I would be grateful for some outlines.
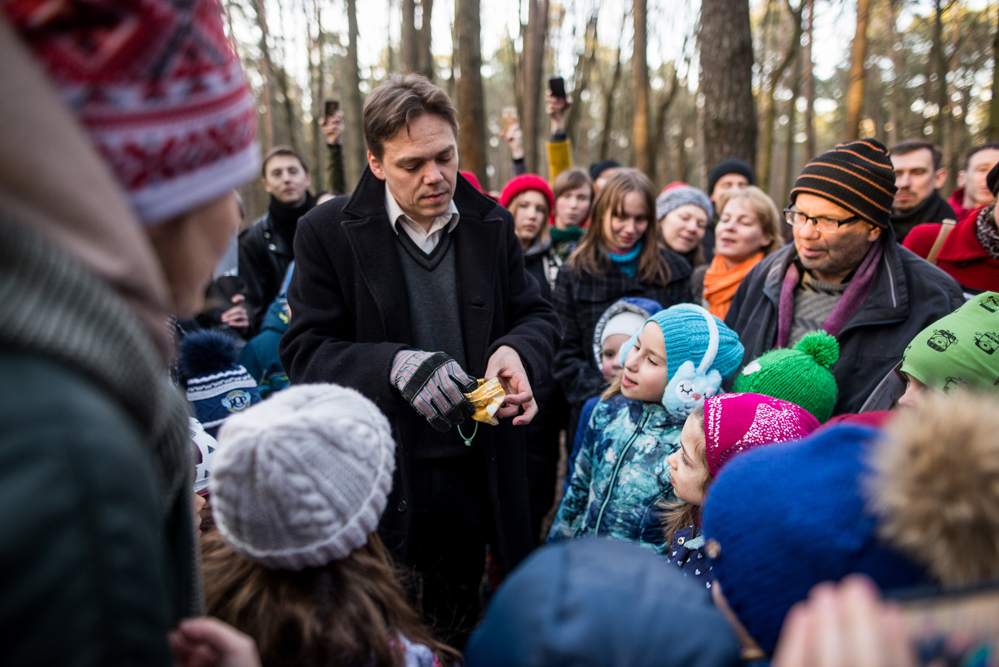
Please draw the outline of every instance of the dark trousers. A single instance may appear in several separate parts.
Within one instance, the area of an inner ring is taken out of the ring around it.
[[[425,622],[438,639],[460,650],[478,621],[483,607],[481,590],[486,564],[486,544],[494,541],[494,524],[484,463],[477,453],[467,456],[439,459],[413,460],[411,471],[413,505],[412,547],[415,604]]]

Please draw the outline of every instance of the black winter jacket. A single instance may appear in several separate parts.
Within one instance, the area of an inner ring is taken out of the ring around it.
[[[833,415],[856,413],[876,386],[901,358],[905,348],[918,332],[964,303],[960,287],[950,276],[896,243],[892,231],[886,228],[885,250],[870,294],[839,334],[839,359],[832,369],[839,391]],[[724,322],[738,334],[745,348],[743,365],[773,348],[776,342],[778,306],[783,279],[789,264],[797,258],[794,243],[789,243],[754,267],[742,282],[735,295]]]
[[[265,213],[239,236],[239,262],[238,275],[245,282],[247,290],[246,299],[247,309],[251,324],[249,335],[258,333],[267,310],[280,291],[288,267],[294,258],[293,249],[288,247],[281,236],[275,229],[269,213]]]
[[[366,168],[353,194],[312,210],[299,222],[295,242],[296,267],[287,296],[293,317],[280,345],[281,359],[292,383],[331,382],[356,389],[376,403],[390,421],[398,447],[397,464],[392,493],[380,527],[381,536],[400,563],[411,563],[408,547],[411,521],[410,460],[415,449],[430,438],[453,438],[460,443],[456,428],[445,434],[436,434],[390,382],[390,370],[395,353],[412,347],[410,307],[395,238],[385,210],[385,185]],[[510,213],[459,177],[453,198],[461,217],[453,232],[459,284],[459,298],[468,374],[482,378],[490,355],[503,344],[518,351],[533,385],[547,374],[562,332],[553,308],[541,298],[537,282],[528,276]],[[504,420],[498,427],[480,427],[473,445],[484,453],[501,559],[510,570],[534,547],[528,516],[524,430]]]
[[[559,271],[553,293],[553,301],[564,330],[563,345],[556,356],[553,373],[561,385],[570,404],[578,406],[599,393],[604,383],[603,377],[593,356],[593,334],[597,322],[605,310],[617,300],[624,297],[641,297],[655,300],[665,308],[677,304],[691,301],[689,282],[691,267],[679,254],[667,249],[660,249],[662,259],[669,269],[670,281],[665,285],[646,284],[612,266],[605,275],[590,275],[578,276],[565,265]]]

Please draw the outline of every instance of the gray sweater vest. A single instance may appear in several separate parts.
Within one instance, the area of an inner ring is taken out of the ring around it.
[[[429,352],[442,351],[452,357],[465,370],[466,360],[459,302],[459,290],[455,254],[450,232],[443,233],[440,241],[430,254],[424,253],[409,237],[405,232],[400,232],[396,236],[410,308],[414,347]]]

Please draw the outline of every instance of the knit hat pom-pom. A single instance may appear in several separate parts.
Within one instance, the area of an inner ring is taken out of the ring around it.
[[[836,338],[824,331],[815,331],[807,334],[795,345],[794,349],[802,352],[812,357],[822,367],[829,369],[837,362],[839,354],[839,346]]]

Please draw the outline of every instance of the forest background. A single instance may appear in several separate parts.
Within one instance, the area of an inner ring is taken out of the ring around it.
[[[949,176],[942,193],[953,190],[967,150],[979,142],[999,140],[999,100],[994,73],[999,52],[999,0],[700,0],[452,0],[224,0],[230,36],[243,62],[257,102],[262,148],[287,143],[307,157],[313,174],[313,191],[325,189],[328,150],[318,124],[327,100],[338,100],[347,124],[342,140],[348,189],[357,180],[366,162],[360,114],[365,95],[393,72],[419,71],[447,90],[460,110],[459,166],[476,174],[486,190],[499,190],[511,176],[510,150],[500,137],[504,107],[518,109],[529,170],[547,177],[545,144],[550,132],[543,96],[550,76],[563,76],[572,104],[566,123],[576,165],[612,158],[645,171],[659,188],[676,180],[704,187],[711,164],[734,155],[756,165],[759,184],[781,206],[804,162],[842,140],[871,136],[888,145],[908,138],[924,138],[941,146]],[[268,198],[258,182],[243,188],[248,223],[265,210]]]

